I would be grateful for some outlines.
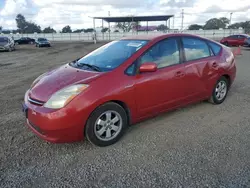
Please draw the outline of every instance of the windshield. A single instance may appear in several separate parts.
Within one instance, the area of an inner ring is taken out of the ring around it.
[[[0,37],[0,42],[3,43],[7,43],[8,42],[8,38],[4,37],[2,37],[1,39]]]
[[[148,43],[148,41],[142,40],[122,40],[118,41],[114,41],[107,44],[97,49],[84,57],[80,59],[76,62],[76,65],[80,66],[86,64],[97,67],[102,71],[109,71],[114,69],[120,65],[130,57],[137,51]]]
[[[43,38],[39,38],[38,41],[47,41],[47,39]]]

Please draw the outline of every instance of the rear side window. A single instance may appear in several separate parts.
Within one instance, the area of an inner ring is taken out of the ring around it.
[[[208,43],[212,50],[215,56],[217,56],[220,52],[221,48],[222,47],[217,44],[209,41]]]
[[[247,37],[243,35],[239,35],[238,39],[239,38],[242,39],[247,38]]]
[[[191,38],[183,37],[182,39],[183,43],[184,53],[185,53],[186,61],[196,60],[199,59],[203,58],[211,56],[210,55],[210,50],[208,46],[205,41],[195,38]]]

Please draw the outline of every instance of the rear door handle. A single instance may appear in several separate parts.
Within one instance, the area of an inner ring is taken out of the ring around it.
[[[179,72],[176,72],[175,76],[178,77],[183,77],[185,74],[181,71],[177,71]]]
[[[213,65],[212,66],[213,68],[217,68],[218,66],[219,65],[215,62],[211,64]]]

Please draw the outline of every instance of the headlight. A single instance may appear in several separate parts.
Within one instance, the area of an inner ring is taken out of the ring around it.
[[[68,103],[76,96],[88,87],[88,85],[84,84],[76,84],[78,85],[73,85],[60,90],[53,94],[49,100],[44,104],[44,108],[45,107],[53,109],[58,109],[63,107]]]
[[[33,88],[40,80],[40,79],[46,75],[46,73],[45,73],[41,75],[36,78],[31,85],[30,88]]]

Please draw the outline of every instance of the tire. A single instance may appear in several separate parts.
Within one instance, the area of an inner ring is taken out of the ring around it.
[[[128,125],[128,120],[127,115],[125,111],[119,104],[111,102],[104,104],[99,107],[95,110],[93,112],[89,118],[86,125],[85,130],[85,134],[88,140],[93,144],[97,146],[103,147],[111,145],[117,142],[123,135]]]
[[[225,42],[224,43],[225,46],[229,46],[229,44],[227,41]]]
[[[9,46],[8,52],[12,52],[12,48],[10,47]]]
[[[218,105],[222,103],[223,103],[227,96],[229,88],[229,80],[223,76],[223,77],[220,78],[217,82],[214,88],[211,96],[209,100],[210,103]],[[224,88],[226,89],[223,89]]]

